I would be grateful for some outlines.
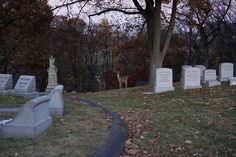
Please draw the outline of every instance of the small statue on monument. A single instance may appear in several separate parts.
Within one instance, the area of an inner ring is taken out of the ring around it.
[[[52,56],[50,56],[49,61],[49,67],[47,71],[48,71],[48,83],[46,91],[51,91],[57,84],[57,70],[59,70],[55,67],[54,62],[55,64],[55,58]]]
[[[49,67],[48,72],[51,73],[56,73],[57,71],[57,69],[54,64],[55,60],[56,59],[52,56],[50,56],[49,61]]]

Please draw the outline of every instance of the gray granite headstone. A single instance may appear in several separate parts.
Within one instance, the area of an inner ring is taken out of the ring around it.
[[[64,103],[62,95],[63,90],[64,86],[62,85],[58,85],[54,88],[55,89],[51,91],[49,95],[51,98],[49,102],[49,114],[52,115],[63,116],[64,110]]]
[[[9,90],[13,89],[13,85],[12,76],[11,74],[0,74],[0,90]]]
[[[14,92],[25,93],[29,93],[36,92],[36,85],[35,76],[25,75],[21,75],[16,84],[14,90]]]

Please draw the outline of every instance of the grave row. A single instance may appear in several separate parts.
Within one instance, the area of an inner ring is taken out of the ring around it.
[[[18,80],[13,90],[13,84],[12,75],[10,74],[0,74],[0,92],[1,94],[17,96],[32,97],[30,98],[39,96],[39,94],[36,90],[36,85],[35,76],[25,75],[21,75]]]
[[[182,88],[184,89],[188,89],[201,88],[203,84],[203,86],[210,87],[222,85],[221,84],[222,81],[229,81],[230,85],[236,85],[236,77],[234,77],[234,65],[231,63],[221,63],[219,67],[219,76],[216,75],[216,70],[212,69],[206,69],[206,67],[202,65],[191,66],[189,65],[185,65],[181,67],[181,76],[180,83]],[[166,68],[159,68],[157,69],[156,70],[156,77],[154,87],[154,93],[159,93],[168,91],[172,91],[174,90],[173,83],[173,74],[172,69]]]

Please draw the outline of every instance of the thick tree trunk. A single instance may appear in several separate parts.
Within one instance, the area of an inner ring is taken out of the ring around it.
[[[164,38],[164,42],[162,50],[161,47],[161,1],[156,1],[156,7],[153,8],[151,18],[150,16],[147,20],[148,40],[148,49],[150,53],[150,66],[149,81],[149,85],[153,86],[154,85],[155,77],[155,69],[157,68],[161,68],[165,57],[167,52],[171,37],[174,26],[175,20],[176,11],[177,7],[177,0],[173,0],[172,12],[171,17],[166,35]]]
[[[201,28],[199,29],[200,33],[201,40],[200,44],[201,52],[203,53],[202,56],[202,60],[203,64],[207,67],[209,66],[209,56],[208,43],[206,33],[204,29],[205,28]]]
[[[151,18],[147,20],[148,38],[148,49],[150,53],[150,62],[149,81],[149,85],[153,86],[154,85],[155,77],[155,69],[158,68],[162,67],[163,60],[164,58],[161,54],[161,48],[160,50],[161,44],[161,16],[160,18],[161,12],[161,3],[158,3],[156,7],[153,11],[153,14]]]

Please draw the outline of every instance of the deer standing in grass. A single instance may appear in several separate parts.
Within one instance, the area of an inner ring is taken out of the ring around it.
[[[125,84],[125,88],[127,88],[128,84],[128,80],[129,76],[127,75],[120,75],[120,72],[118,71],[116,71],[118,83],[119,83],[119,87],[121,90],[123,83]]]
[[[95,76],[96,79],[98,83],[99,87],[99,91],[102,91],[106,89],[106,85],[105,81],[106,83],[105,79],[100,76]]]

